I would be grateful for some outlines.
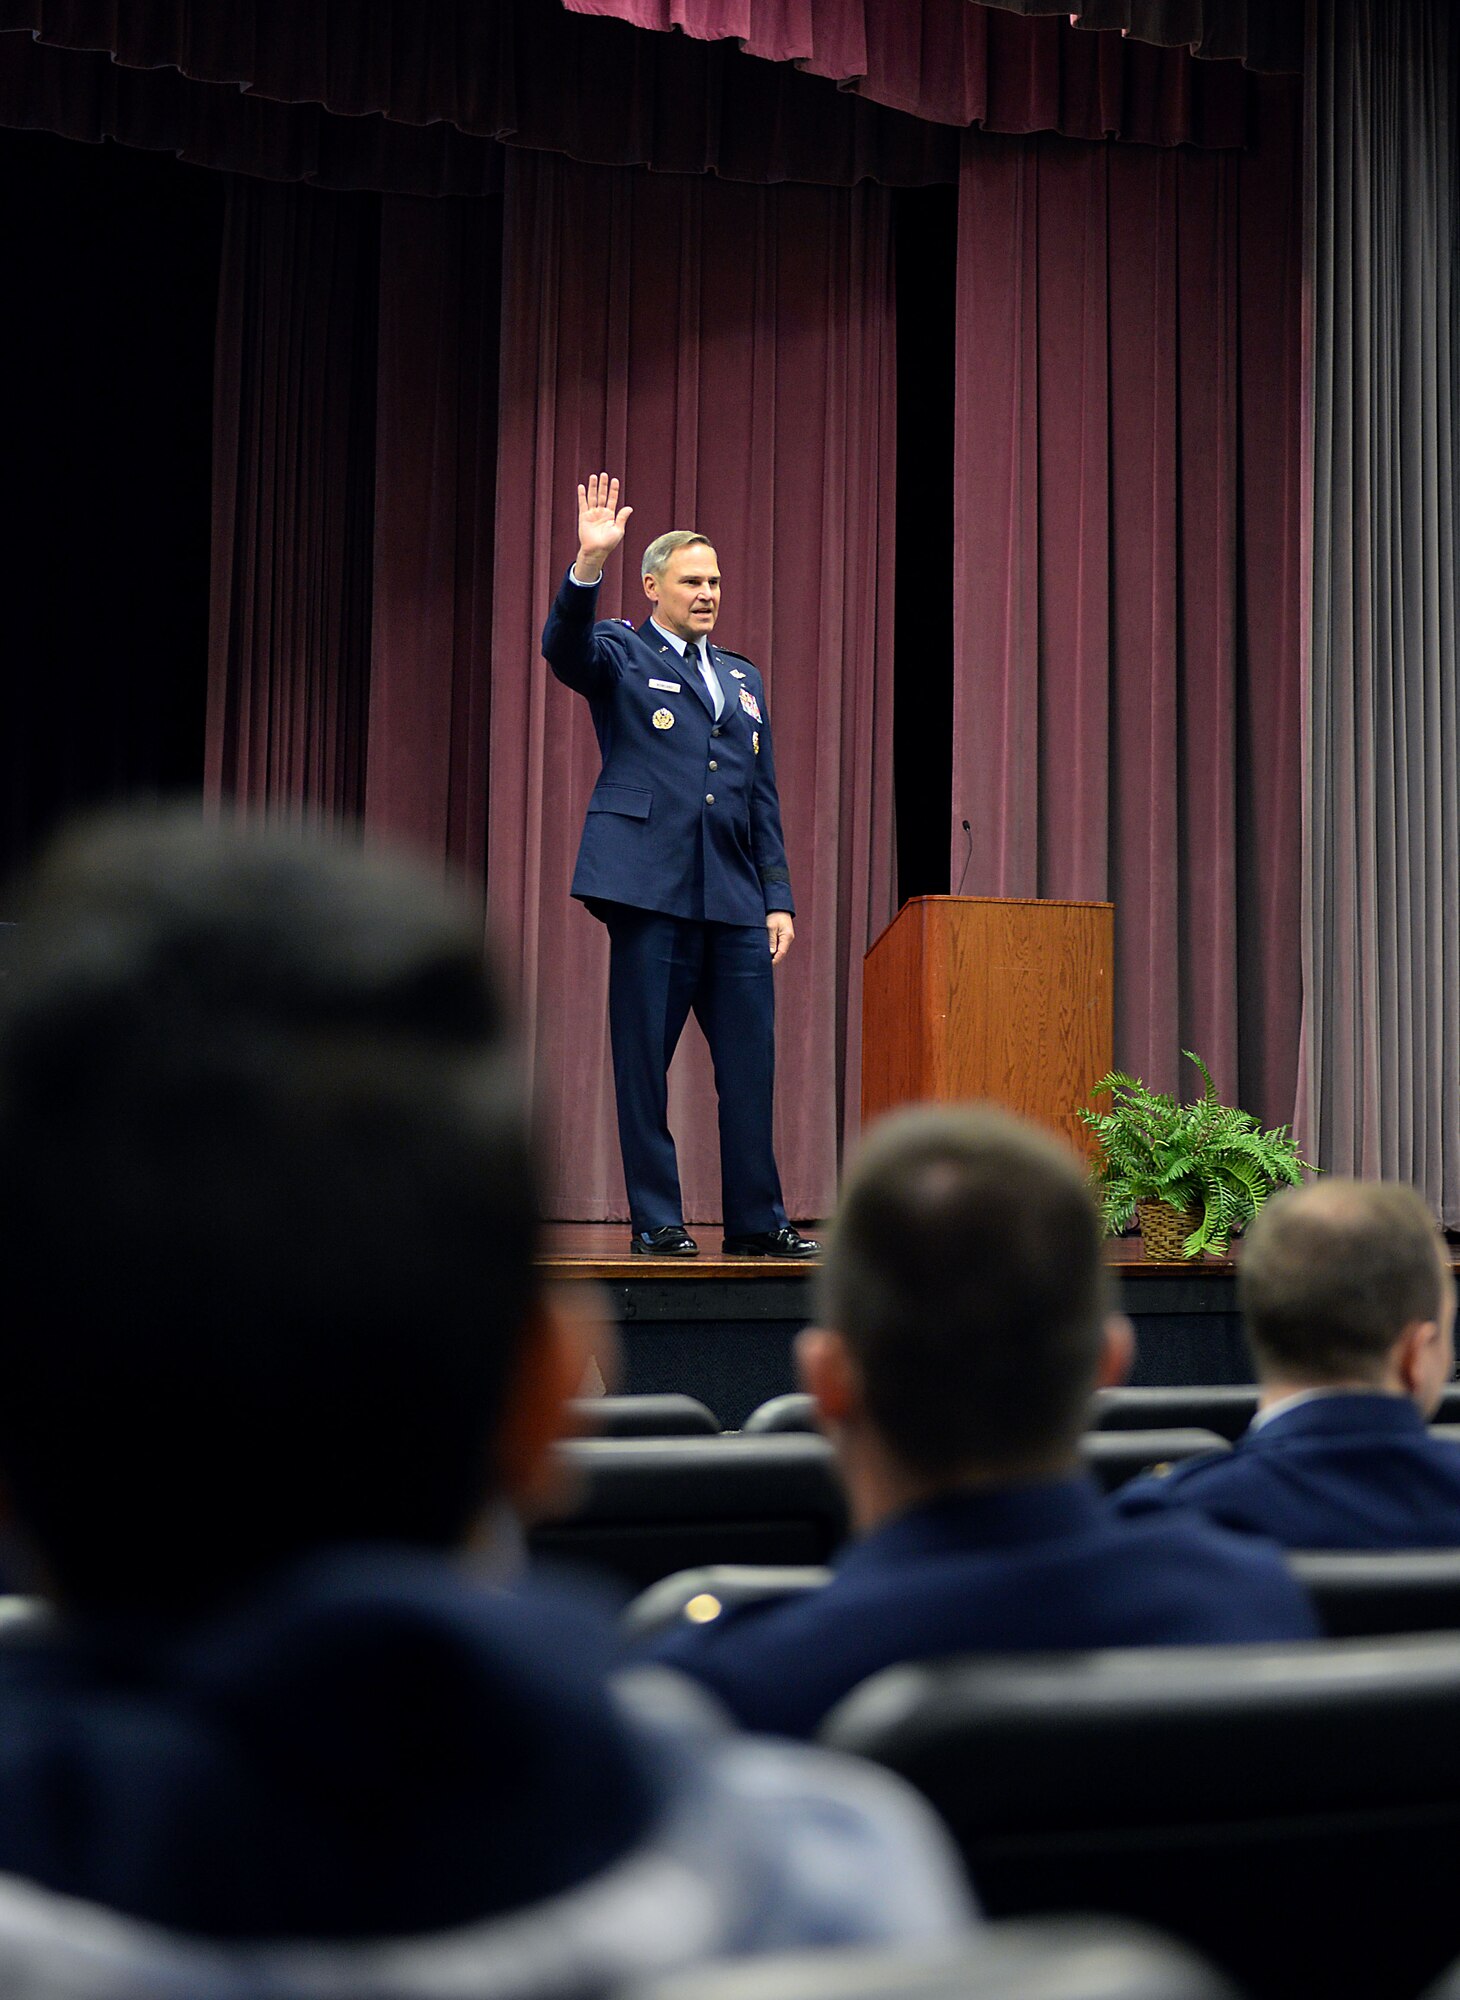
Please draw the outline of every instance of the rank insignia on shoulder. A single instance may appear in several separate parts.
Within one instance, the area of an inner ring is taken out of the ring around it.
[[[612,621],[617,623],[631,630],[637,630],[633,620],[621,617]]]
[[[753,730],[752,735],[753,751],[758,756],[760,744],[759,735],[759,730]]]
[[[674,724],[674,715],[666,708],[660,708],[654,712],[651,719],[654,727],[660,730],[666,730],[672,728]]]
[[[747,688],[742,687],[739,691],[739,698],[742,708],[759,724],[763,719],[757,701]]]

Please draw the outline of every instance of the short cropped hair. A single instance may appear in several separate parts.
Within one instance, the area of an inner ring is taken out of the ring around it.
[[[1409,1186],[1332,1178],[1273,1196],[1247,1228],[1238,1267],[1238,1293],[1258,1367],[1263,1374],[1316,1383],[1380,1377],[1388,1354],[1407,1324],[1437,1319],[1445,1306],[1446,1269],[1436,1223],[1421,1197]]]
[[[697,531],[677,529],[665,532],[650,543],[644,553],[641,566],[641,577],[662,575],[671,555],[682,548],[697,544],[712,546],[704,535]]]
[[[1084,1423],[1097,1369],[1107,1297],[1100,1222],[1077,1159],[1051,1137],[991,1107],[921,1107],[892,1115],[872,1129],[848,1176],[821,1275],[818,1303],[821,1321],[842,1335],[860,1368],[867,1418],[901,1464],[929,1477],[951,1477],[972,1466],[1013,1469],[1074,1447]]]
[[[375,1541],[445,1548],[461,1541],[493,1487],[492,1441],[530,1308],[536,1200],[527,1122],[497,985],[484,965],[481,918],[420,869],[280,830],[229,831],[183,812],[92,823],[61,842],[34,877],[0,1003],[0,1216],[5,1302],[0,1318],[0,1477],[23,1535],[61,1595],[74,1603],[184,1608],[220,1595],[312,1547]]]

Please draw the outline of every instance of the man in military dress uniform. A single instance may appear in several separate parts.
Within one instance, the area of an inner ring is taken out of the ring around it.
[[[820,1249],[788,1223],[773,1152],[774,1003],[772,973],[794,939],[793,911],[763,683],[751,661],[709,644],[720,606],[721,578],[714,548],[696,531],[661,534],[644,553],[641,577],[652,612],[640,627],[593,617],[604,563],[623,540],[632,507],[619,505],[619,481],[600,472],[578,487],[578,552],[547,617],[542,649],[556,677],[589,700],[603,762],[588,808],[571,892],[607,925],[610,938],[610,1020],[618,1119],[636,1254],[684,1256],[698,1251],[684,1224],[676,1155],[667,1120],[667,1069],[691,1008],[709,1043],[718,1092],[725,1253],[805,1258]]]

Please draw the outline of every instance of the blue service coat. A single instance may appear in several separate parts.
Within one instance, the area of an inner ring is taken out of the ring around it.
[[[1112,1516],[1089,1479],[1079,1477],[1046,1485],[953,1494],[901,1514],[846,1548],[827,1586],[781,1600],[746,1605],[704,1625],[683,1624],[652,1644],[651,1657],[701,1679],[750,1729],[809,1736],[833,1705],[869,1675],[898,1662],[980,1652],[1065,1651],[1135,1645],[1286,1641],[1319,1636],[1313,1608],[1276,1549],[1215,1529],[1195,1515],[1124,1521]]]
[[[589,804],[570,892],[581,900],[615,902],[683,918],[734,924],[763,924],[769,910],[795,911],[784,846],[764,685],[757,669],[743,657],[712,646],[709,655],[725,693],[725,711],[717,724],[709,696],[650,620],[637,629],[623,621],[594,621],[598,589],[578,585],[565,575],[543,631],[542,650],[557,679],[588,699],[603,761]]]
[[[1368,1549],[1460,1546],[1460,1445],[1431,1435],[1419,1410],[1404,1395],[1340,1393],[1300,1403],[1245,1433],[1231,1450],[1181,1461],[1163,1475],[1141,1477],[1121,1489],[1111,1503],[1127,1517],[1190,1508],[1229,1528],[1266,1536],[1294,1549]]]

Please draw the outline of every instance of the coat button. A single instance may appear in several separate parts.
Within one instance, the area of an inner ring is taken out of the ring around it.
[[[718,769],[717,761],[714,759],[709,760],[708,769],[713,772]]]
[[[708,793],[706,796],[706,803],[711,805],[715,802],[713,793]]]
[[[721,728],[718,726],[714,726],[711,731],[711,736],[716,738],[720,736],[721,732]]]

